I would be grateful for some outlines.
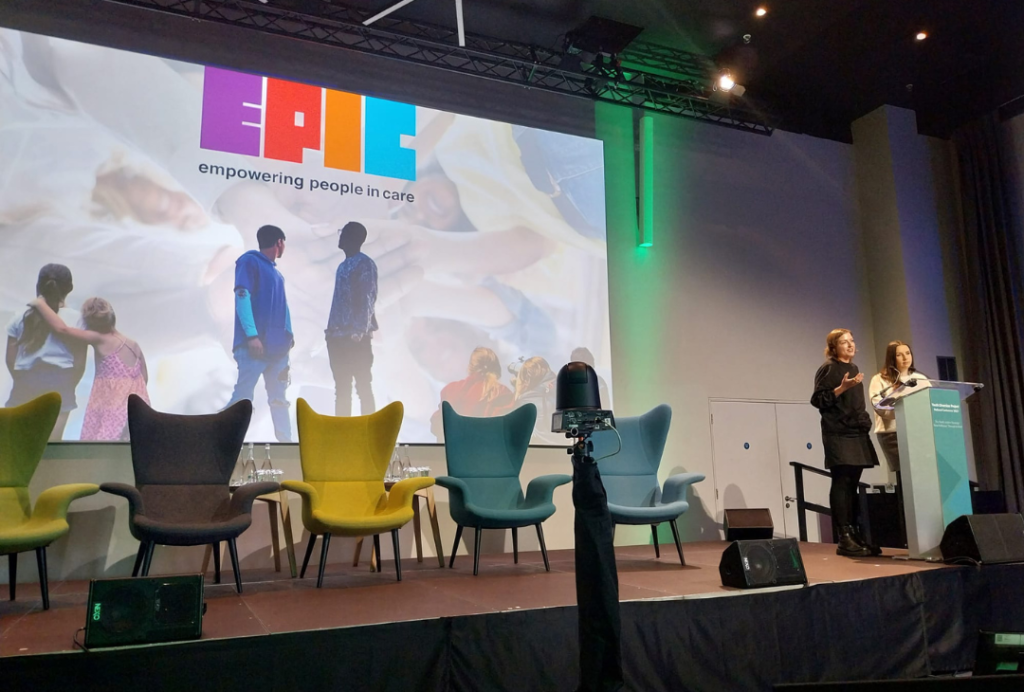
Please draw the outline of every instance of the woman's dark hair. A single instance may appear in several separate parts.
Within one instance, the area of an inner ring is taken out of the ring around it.
[[[46,264],[39,272],[36,288],[36,295],[44,298],[47,304],[54,312],[58,312],[61,304],[69,293],[73,290],[72,274],[69,268],[60,264]],[[35,309],[30,308],[24,315],[22,336],[19,342],[27,353],[32,353],[42,347],[51,331],[44,319]]]
[[[908,372],[917,372],[913,365],[913,352],[909,345],[903,342],[897,340],[891,342],[887,345],[883,368],[880,373],[883,380],[891,385],[899,378],[900,372],[896,365],[896,354],[899,347],[905,346],[910,350],[911,360],[911,365]]]

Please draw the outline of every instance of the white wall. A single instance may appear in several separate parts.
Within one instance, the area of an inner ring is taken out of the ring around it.
[[[781,400],[810,400],[814,372],[823,361],[824,336],[835,327],[848,327],[863,346],[873,343],[871,312],[867,297],[861,237],[856,218],[851,146],[778,131],[770,138],[659,116],[655,124],[655,246],[640,250],[628,239],[610,244],[610,275],[617,414],[635,414],[663,401],[673,406],[674,414],[663,474],[683,470],[704,473],[710,481],[694,486],[697,500],[680,523],[686,539],[718,538],[713,518],[712,451],[708,403],[711,398]],[[866,374],[877,370],[871,347],[863,349],[855,360]],[[864,474],[867,482],[883,482],[884,473]],[[637,322],[635,310],[649,312],[646,325]],[[599,113],[599,133],[612,127]],[[643,379],[643,388],[630,387],[629,378]],[[632,538],[643,540],[641,526]]]

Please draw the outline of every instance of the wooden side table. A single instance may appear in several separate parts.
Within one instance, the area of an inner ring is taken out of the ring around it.
[[[433,486],[416,490],[413,499],[413,515],[414,533],[417,559],[418,563],[423,561],[420,511],[419,506],[421,497],[426,500],[428,516],[431,525],[439,567],[444,568],[445,564],[433,490]],[[353,560],[353,567],[358,566],[364,538],[360,536],[355,546]],[[375,551],[371,550],[371,570],[375,572],[377,568]],[[385,482],[385,489],[389,491],[395,482]]]
[[[280,542],[278,524],[278,511],[282,522],[291,577],[297,578],[297,567],[287,494],[283,489],[279,492],[262,495],[255,498],[268,504],[272,549],[274,559],[275,571],[281,572]],[[212,546],[207,545],[202,565],[202,574],[207,572],[212,554]]]

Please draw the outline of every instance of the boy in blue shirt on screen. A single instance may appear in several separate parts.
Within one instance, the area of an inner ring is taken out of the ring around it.
[[[236,261],[235,282],[235,314],[233,351],[238,367],[238,379],[228,406],[244,399],[252,400],[255,387],[261,375],[264,379],[276,438],[279,442],[291,442],[291,429],[286,392],[289,381],[289,353],[294,343],[290,314],[287,302],[283,277],[276,267],[276,260],[282,256],[285,248],[285,233],[277,226],[265,225],[256,232],[259,249],[246,252]]]
[[[373,361],[371,344],[372,332],[378,328],[375,316],[375,305],[377,294],[377,267],[374,261],[360,250],[367,237],[366,227],[356,222],[349,222],[339,232],[338,248],[345,252],[346,258],[337,268],[334,292],[327,328],[325,332],[330,363],[336,386],[336,416],[348,416],[352,414],[352,388],[353,380],[360,403],[360,413],[365,416],[376,411],[371,372]]]

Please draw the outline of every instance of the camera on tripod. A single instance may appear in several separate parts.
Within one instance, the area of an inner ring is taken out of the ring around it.
[[[598,378],[593,368],[582,362],[570,362],[558,372],[556,387],[556,410],[552,415],[552,432],[566,433],[567,437],[587,436],[596,431],[614,428],[614,417],[612,411],[601,408]]]

